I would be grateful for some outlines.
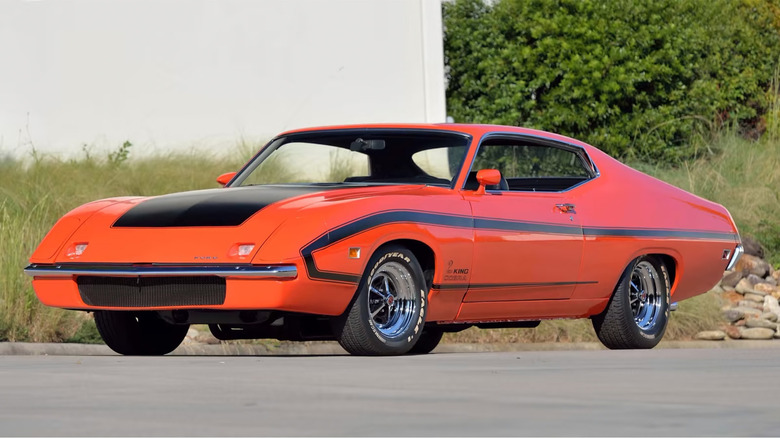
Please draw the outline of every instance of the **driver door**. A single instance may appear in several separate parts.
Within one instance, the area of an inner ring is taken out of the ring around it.
[[[502,138],[484,140],[475,159],[471,174],[483,168],[499,169],[506,181],[481,195],[472,189],[475,184],[467,182],[462,193],[471,206],[475,227],[474,255],[470,285],[463,302],[481,302],[566,299],[571,296],[579,280],[584,242],[580,219],[577,214],[576,198],[570,187],[592,177],[573,151],[535,143],[525,138]]]

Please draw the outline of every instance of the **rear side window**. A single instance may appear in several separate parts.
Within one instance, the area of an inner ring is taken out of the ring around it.
[[[412,155],[412,159],[415,164],[427,174],[436,177],[451,180],[455,177],[462,163],[462,158],[466,152],[466,146],[454,146],[450,147],[428,149],[420,151]]]
[[[561,191],[566,190],[591,178],[592,172],[587,165],[587,161],[579,150],[523,141],[511,141],[500,139],[486,141],[481,145],[474,162],[465,188],[470,190],[476,180],[476,172],[482,169],[498,169],[506,180],[509,191]]]

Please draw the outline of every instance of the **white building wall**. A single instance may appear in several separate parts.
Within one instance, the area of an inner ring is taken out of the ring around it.
[[[0,11],[0,151],[26,155],[34,146],[37,151],[70,154],[81,151],[83,143],[99,149],[114,149],[126,139],[134,143],[134,151],[229,147],[240,140],[264,140],[283,130],[307,126],[368,122],[443,122],[445,115],[441,9],[440,0],[48,0],[37,1],[1,0]]]

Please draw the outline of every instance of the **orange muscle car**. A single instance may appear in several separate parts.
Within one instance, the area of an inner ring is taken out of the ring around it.
[[[124,355],[168,354],[182,342],[190,324],[207,324],[218,339],[271,338],[286,340],[336,339],[348,352],[365,356],[431,352],[444,333],[470,328],[533,327],[546,318],[590,318],[600,340],[609,348],[652,348],[662,339],[673,303],[708,291],[743,252],[737,229],[727,209],[625,166],[592,146],[552,133],[506,126],[444,124],[440,125],[360,125],[298,130],[280,134],[239,170],[217,178],[224,187],[158,196],[103,199],[80,206],[60,219],[34,252],[26,269],[39,299],[48,306],[94,312],[97,327],[108,346]]]

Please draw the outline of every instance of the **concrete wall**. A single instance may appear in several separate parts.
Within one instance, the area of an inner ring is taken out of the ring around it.
[[[443,122],[445,115],[441,9],[440,0],[51,0],[35,1],[1,0],[0,9],[0,153],[28,154],[33,147],[43,153],[77,154],[85,143],[96,149],[112,150],[127,139],[135,144],[135,150],[146,151],[199,148],[229,148],[242,138],[252,141],[265,140],[282,130],[315,125],[367,122]]]

